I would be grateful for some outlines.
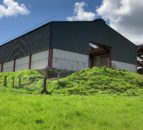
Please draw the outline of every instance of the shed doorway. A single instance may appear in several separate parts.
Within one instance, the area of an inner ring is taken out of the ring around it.
[[[89,44],[89,67],[91,67],[91,68],[95,66],[100,67],[111,67],[111,55],[110,51],[111,53],[111,48],[100,44],[90,43]]]

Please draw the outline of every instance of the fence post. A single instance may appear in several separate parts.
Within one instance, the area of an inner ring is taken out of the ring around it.
[[[21,88],[21,76],[19,76],[19,82],[18,87]]]
[[[44,93],[48,94],[47,87],[46,88],[47,84],[47,79],[48,78],[44,77],[43,82],[43,89],[41,93],[44,94]]]
[[[79,71],[79,62],[77,60],[77,71]]]
[[[15,79],[16,78],[12,77],[12,82],[13,86],[11,87],[15,87]]]
[[[6,88],[7,86],[7,76],[4,76],[4,84],[3,84]]]
[[[60,72],[58,72],[58,84],[60,81]]]

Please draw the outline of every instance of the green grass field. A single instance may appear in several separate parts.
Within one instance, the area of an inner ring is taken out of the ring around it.
[[[42,88],[42,83],[43,79],[42,75],[38,72],[33,70],[28,72],[28,70],[17,72],[0,73],[0,130],[143,130],[143,76],[136,73],[120,70],[111,69],[102,67],[104,68],[99,68],[85,69],[75,73],[65,78],[58,80],[50,81],[52,80],[47,80],[47,86],[48,90],[51,94],[50,96],[46,95],[40,95]],[[21,83],[21,88],[18,87],[19,81],[19,76],[22,76]],[[4,86],[4,77],[7,76],[7,84],[8,85]],[[32,79],[36,77],[40,77],[36,81]],[[13,77],[15,81],[13,86]]]
[[[143,97],[131,97],[123,96],[107,95],[85,96],[56,96],[34,95],[16,94],[4,92],[0,92],[0,130],[143,130]]]

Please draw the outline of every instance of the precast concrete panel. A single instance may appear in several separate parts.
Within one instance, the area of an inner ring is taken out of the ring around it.
[[[13,71],[14,61],[9,61],[11,62],[7,62],[3,64],[3,72],[12,72]]]
[[[22,58],[16,59],[15,71],[16,70],[17,71],[27,69],[29,69],[29,56],[27,56]]]
[[[31,69],[44,69],[48,67],[48,61],[49,51],[47,50],[45,51],[41,51],[43,52],[36,53],[32,55],[31,65]]]
[[[136,72],[137,70],[137,66],[133,64],[126,63],[117,61],[112,61],[112,67],[115,68],[125,70]]]
[[[53,49],[53,68],[64,70],[77,71],[88,67],[88,55],[81,54],[70,52],[57,49]]]

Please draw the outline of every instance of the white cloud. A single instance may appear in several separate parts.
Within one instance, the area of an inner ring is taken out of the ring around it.
[[[104,19],[109,22],[109,25],[123,35],[136,44],[143,44],[143,4],[143,0],[102,0],[102,1],[101,5],[97,8],[95,13],[93,12],[89,12],[85,10],[85,7],[88,6],[85,2],[76,2],[74,6],[74,15],[70,17],[67,17],[67,20],[70,21],[90,21],[95,19],[97,17],[95,16],[100,16]]]
[[[26,15],[30,13],[26,6],[24,4],[20,4],[14,0],[3,0],[3,4],[0,5],[0,19],[1,17],[10,16],[17,16],[18,14],[25,15]]]
[[[87,6],[89,6],[84,2],[76,2],[74,6],[74,15],[70,17],[67,17],[67,20],[70,21],[89,21],[94,20],[96,16],[95,13],[91,12],[85,11],[84,7]]]
[[[99,15],[106,20],[110,21],[109,22],[109,25],[126,37],[130,40],[134,42],[135,44],[139,44],[143,43],[143,0],[103,0],[101,6],[96,10],[98,15]]]

